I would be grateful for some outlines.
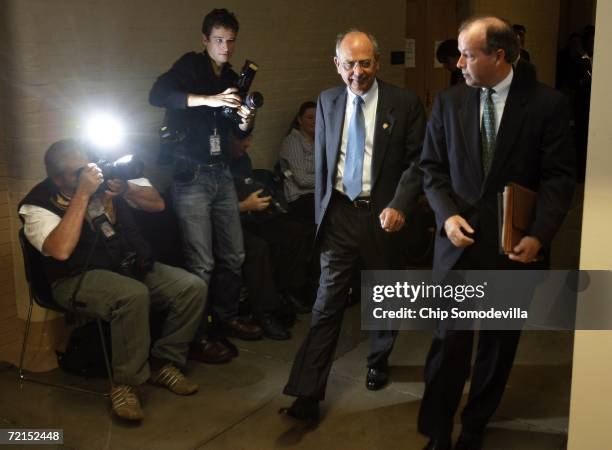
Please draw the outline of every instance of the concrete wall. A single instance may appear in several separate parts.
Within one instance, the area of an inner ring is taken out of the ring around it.
[[[130,135],[128,149],[143,156],[148,164],[148,173],[161,189],[166,177],[151,163],[156,159],[158,145],[157,130],[164,112],[148,105],[147,96],[154,79],[186,51],[201,50],[201,20],[211,8],[223,6],[237,13],[241,26],[233,62],[239,70],[246,57],[259,63],[261,69],[252,88],[263,91],[266,101],[258,116],[255,138],[251,153],[256,167],[271,168],[277,158],[280,142],[301,101],[315,100],[319,91],[340,82],[331,61],[336,34],[350,27],[363,27],[377,35],[383,54],[381,77],[396,84],[403,84],[403,66],[389,66],[389,51],[403,48],[405,24],[405,0],[389,0],[378,2],[352,0],[295,2],[279,0],[214,2],[210,1],[104,0],[2,0],[0,4],[3,67],[0,136],[0,270],[2,274],[0,293],[0,330],[15,325],[15,296],[19,317],[25,317],[26,291],[19,248],[15,238],[20,225],[16,212],[16,204],[33,185],[44,177],[42,155],[49,145],[60,138],[79,136],[85,119],[94,111],[109,110],[121,116]],[[0,353],[6,340],[0,332]],[[44,318],[39,311],[35,317],[39,321]]]

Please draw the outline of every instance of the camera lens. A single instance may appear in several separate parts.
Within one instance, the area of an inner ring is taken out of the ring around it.
[[[245,101],[245,105],[252,109],[260,108],[263,105],[264,101],[263,95],[260,92],[256,91],[255,92],[249,93],[246,97]]]

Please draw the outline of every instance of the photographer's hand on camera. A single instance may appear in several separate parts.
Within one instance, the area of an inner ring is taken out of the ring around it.
[[[110,179],[112,180],[107,180],[106,184],[108,188],[105,192],[106,196],[113,197],[124,195],[128,190],[129,186],[127,180],[114,179]]]
[[[75,196],[83,196],[87,198],[91,197],[97,190],[104,181],[103,175],[101,170],[95,163],[88,163],[81,171],[79,175]]]
[[[205,95],[189,94],[187,100],[187,106],[190,107],[207,106],[215,108],[224,107],[236,108],[240,107],[242,102],[240,97],[236,92],[239,90],[233,86],[218,94],[209,96]]]
[[[254,211],[262,211],[268,208],[270,204],[272,197],[270,196],[260,197],[259,195],[263,192],[263,188],[252,193],[238,205],[241,212]]]
[[[79,172],[76,188],[64,215],[59,223],[47,237],[42,245],[43,253],[61,261],[67,260],[72,254],[78,242],[81,232],[86,213],[88,203],[93,195],[104,181],[102,172],[96,164],[89,163]]]
[[[129,205],[137,209],[148,212],[162,212],[165,208],[165,202],[156,189],[150,185],[142,186],[128,180],[114,179],[105,181],[108,188],[105,192],[106,197],[115,197],[120,196],[127,200]]]
[[[237,110],[237,114],[242,118],[241,124],[240,122],[239,127],[242,131],[247,131],[252,128],[254,124],[254,120],[256,113],[256,109],[252,109],[242,104]]]

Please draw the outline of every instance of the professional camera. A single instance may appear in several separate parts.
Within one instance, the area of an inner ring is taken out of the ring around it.
[[[119,263],[117,268],[117,272],[125,276],[139,280],[142,280],[146,274],[152,270],[154,263],[154,259],[142,256],[133,251],[129,251],[123,255],[123,257]]]
[[[131,155],[126,155],[113,162],[110,162],[100,158],[96,163],[102,172],[105,182],[100,185],[97,192],[99,193],[104,192],[107,186],[106,181],[114,179],[126,180],[141,178],[144,170],[144,165],[143,161]],[[77,171],[77,177],[79,176],[84,168],[84,166]]]
[[[265,184],[251,178],[245,178],[244,182],[246,193],[247,195],[251,193],[261,189],[262,191],[259,195],[259,197],[265,197],[270,196],[271,198],[269,209],[274,213],[286,214],[288,212],[287,210],[276,197],[275,193]]]
[[[262,107],[264,100],[263,95],[259,92],[248,92],[253,81],[258,68],[257,64],[247,59],[239,75],[238,80],[235,86],[238,90],[237,94],[239,95],[244,105],[251,109],[256,109]],[[242,119],[237,113],[236,109],[227,106],[222,108],[222,115],[236,123],[240,123]]]
[[[128,180],[142,177],[144,167],[144,163],[139,159],[131,155],[126,155],[113,162],[105,161],[107,160],[100,159],[96,164],[101,170],[105,180],[117,179],[124,180]]]

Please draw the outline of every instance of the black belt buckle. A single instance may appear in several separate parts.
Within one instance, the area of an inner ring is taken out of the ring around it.
[[[364,209],[370,209],[371,204],[371,200],[368,198],[357,198],[352,201],[352,203],[355,208]]]
[[[226,163],[222,162],[218,162],[214,163],[201,163],[196,166],[199,171],[209,169],[225,169],[226,167]]]

